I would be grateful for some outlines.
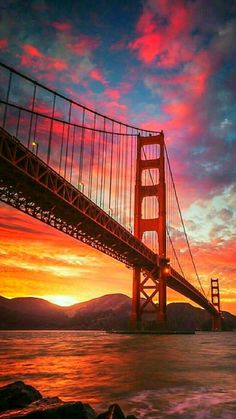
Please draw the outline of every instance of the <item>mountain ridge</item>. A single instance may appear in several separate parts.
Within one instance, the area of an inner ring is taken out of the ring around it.
[[[11,299],[0,296],[0,330],[39,329],[77,329],[85,330],[128,329],[130,325],[131,306],[132,302],[131,298],[124,294],[120,293],[108,294],[83,302],[74,304],[67,307],[63,307],[41,298],[31,297],[18,297]],[[167,307],[167,327],[171,330],[211,330],[211,317],[205,310],[193,306],[189,303],[183,303],[170,303]],[[236,329],[236,316],[227,312],[223,312],[224,322],[224,329],[229,330]]]

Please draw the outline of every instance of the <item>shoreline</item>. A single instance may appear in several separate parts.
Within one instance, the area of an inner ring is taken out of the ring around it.
[[[0,419],[13,419],[17,418],[28,419],[55,419],[59,418],[68,419],[139,419],[133,415],[126,416],[119,405],[116,403],[111,404],[105,412],[97,413],[90,404],[80,401],[64,401],[58,397],[43,397],[39,391],[35,387],[26,384],[22,381],[16,381],[0,388]]]

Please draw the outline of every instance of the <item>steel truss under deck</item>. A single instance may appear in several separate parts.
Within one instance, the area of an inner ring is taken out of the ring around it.
[[[149,269],[156,265],[156,255],[128,231],[113,219],[82,193],[42,161],[17,140],[0,127],[0,155],[1,159],[0,176],[0,199],[18,209],[99,250],[131,267],[139,265]]]

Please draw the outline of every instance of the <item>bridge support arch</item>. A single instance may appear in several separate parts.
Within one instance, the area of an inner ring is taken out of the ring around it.
[[[156,267],[151,272],[145,266],[138,266],[134,268],[133,277],[132,319],[132,328],[138,330],[142,328],[148,327],[163,329],[166,327],[166,275],[167,271],[166,248],[166,196],[165,173],[165,160],[164,135],[162,132],[158,135],[146,137],[138,136],[137,141],[136,181],[135,190],[134,235],[141,241],[145,232],[156,232],[158,253],[159,254]],[[158,207],[158,213],[155,217],[149,218],[143,218],[142,211],[143,200],[148,197],[153,197],[157,199]],[[142,181],[144,170],[156,169],[158,172],[159,183],[150,185],[144,185]],[[160,152],[153,158],[147,158],[144,148],[148,148],[148,146],[155,146]]]

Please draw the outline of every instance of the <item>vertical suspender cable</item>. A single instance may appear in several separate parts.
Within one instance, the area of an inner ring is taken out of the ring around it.
[[[52,138],[53,126],[54,120],[55,106],[56,96],[54,93],[53,100],[52,117],[51,119],[50,126],[49,142],[48,145],[47,162],[48,166],[50,162],[51,146]]]
[[[83,190],[82,186],[83,166],[84,145],[84,140],[85,130],[84,125],[85,127],[85,108],[83,108],[82,123],[81,140],[80,146],[79,161],[79,167],[78,184],[78,189]]]
[[[122,207],[123,203],[123,183],[124,169],[124,165],[123,163],[124,159],[123,146],[124,141],[124,137],[122,134],[121,139],[121,164],[120,181],[120,220],[122,221],[120,221],[123,226],[124,222],[124,212]]]
[[[103,207],[104,193],[103,186],[104,170],[104,166],[105,154],[104,156],[105,150],[105,138],[106,120],[104,116],[103,130],[102,145],[102,159],[101,176],[101,190],[100,203],[100,207],[104,208]]]
[[[30,125],[29,129],[28,142],[28,149],[30,146],[31,133],[32,127],[33,115],[35,103],[36,92],[36,88],[37,88],[36,84],[34,84],[34,88],[33,97],[31,110]]]
[[[19,127],[21,115],[21,109],[19,109],[18,112],[18,117],[17,121],[16,134],[15,135],[17,139],[18,137]]]
[[[34,133],[34,138],[36,138],[37,132],[37,127],[38,119],[38,115],[36,114],[35,122]]]
[[[90,157],[89,174],[89,180],[88,195],[91,200],[92,192],[92,183],[93,173],[94,157],[95,139],[96,118],[96,114],[94,114],[94,120],[93,129],[91,133],[91,152]]]
[[[124,181],[124,225],[127,226],[128,219],[129,215],[127,208],[127,186],[128,186],[126,181]],[[128,164],[128,128],[126,125],[125,147],[125,171],[126,173],[128,169],[129,171]]]
[[[105,142],[104,140],[104,165],[103,169],[104,169],[103,181],[103,185],[102,189],[103,193],[103,209],[106,210],[107,210],[107,204],[108,206],[107,197],[106,185],[107,181],[107,170],[108,166],[107,157],[107,151],[108,135],[106,131],[104,135]]]
[[[120,220],[119,201],[119,193],[120,183],[119,185],[120,179],[120,153],[121,139],[121,135],[118,135],[117,138],[117,147],[118,153],[117,160],[116,179],[116,189],[115,202],[116,214],[117,220]],[[119,134],[121,134],[121,124],[119,124]]]
[[[129,205],[129,229],[132,233],[132,200],[133,184],[132,179],[133,181],[133,137],[133,127],[132,130],[130,138],[130,161],[129,168],[128,168],[130,172],[130,182],[129,180],[130,187],[129,196],[130,194]]]
[[[110,215],[112,215],[111,201],[112,191],[112,186],[113,168],[113,149],[114,131],[114,121],[112,121],[112,126],[111,143],[111,154],[110,171],[109,188],[109,202],[108,207]]]
[[[70,101],[69,112],[68,124],[67,137],[66,148],[65,163],[64,172],[64,176],[66,179],[67,166],[68,152],[69,146],[70,134],[70,130],[71,114],[72,104]]]
[[[181,221],[183,228],[186,241],[190,255],[194,269],[199,284],[202,292],[204,293],[202,294],[206,296],[206,295],[201,283],[196,267],[191,250],[187,234],[185,227],[179,202],[175,185],[172,172],[171,170],[170,163],[167,151],[165,148],[169,168],[170,172],[171,179],[173,186],[175,197],[177,204],[178,209]]]
[[[101,194],[101,191],[99,187],[99,171],[101,174],[100,165],[100,157],[101,141],[101,131],[99,131],[98,138],[98,154],[97,161],[97,170],[96,187],[96,202],[98,205],[98,200],[99,200],[98,196],[99,190]]]
[[[7,112],[9,99],[11,86],[12,78],[12,71],[10,71],[9,76],[8,86],[7,90],[6,103],[4,112],[3,121],[3,128],[5,128],[6,120],[7,116]]]
[[[59,169],[59,174],[61,174],[62,162],[63,146],[64,139],[65,123],[63,122],[62,132],[61,141],[60,154]]]
[[[74,124],[73,131],[73,135],[72,150],[71,161],[70,176],[70,184],[72,180],[72,178],[73,165],[74,159],[74,154],[75,138],[75,133],[76,127]]]

